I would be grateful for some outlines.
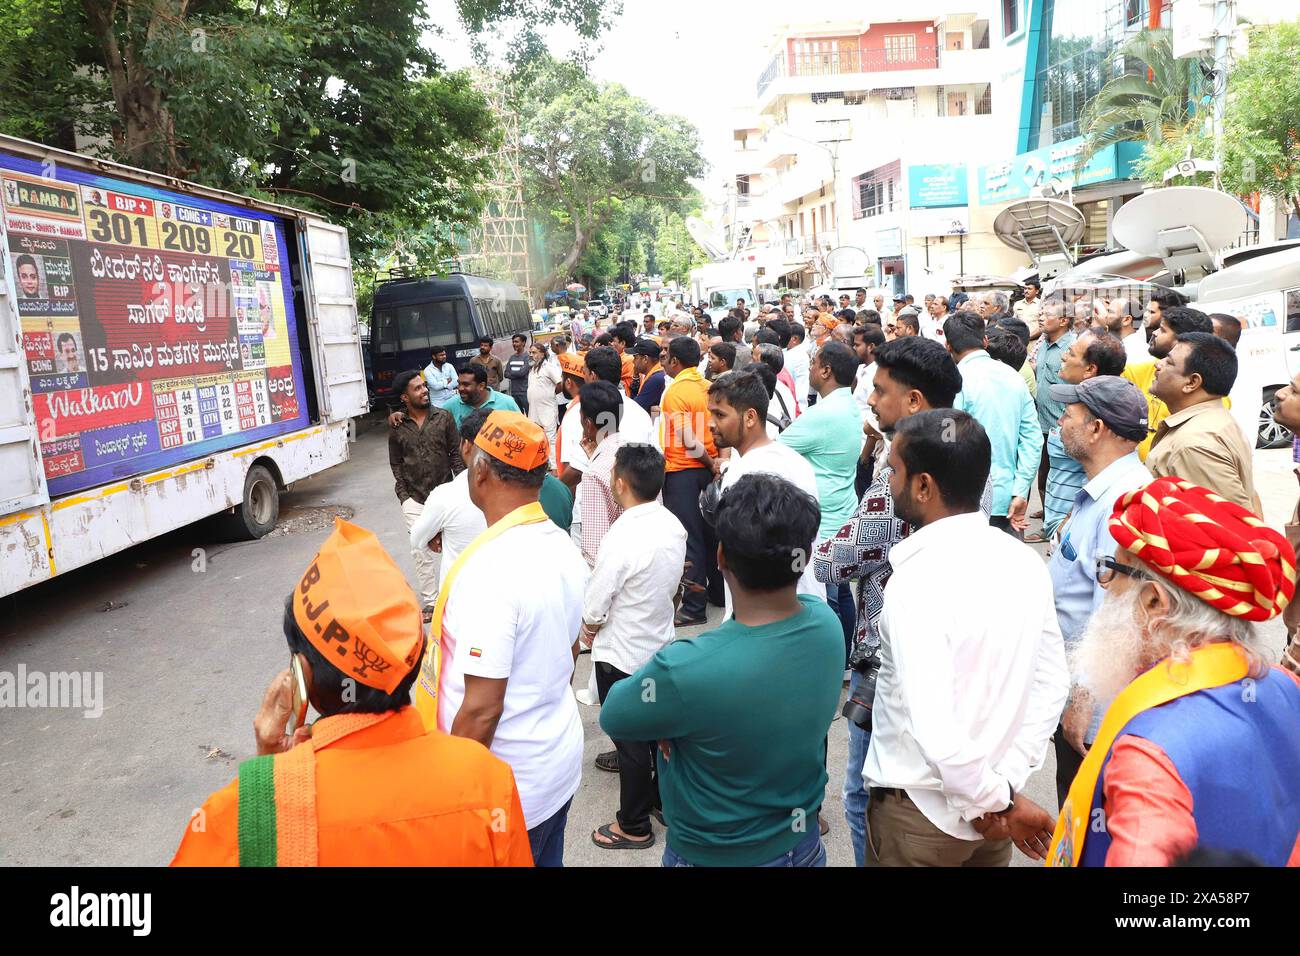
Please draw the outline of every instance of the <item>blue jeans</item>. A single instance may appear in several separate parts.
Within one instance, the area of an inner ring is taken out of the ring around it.
[[[856,623],[856,608],[849,581],[825,584],[828,604],[840,619],[845,645],[845,667],[847,667],[852,645]]]
[[[812,820],[813,831],[790,851],[772,860],[757,865],[761,868],[802,867],[826,867],[826,851],[814,816]],[[678,854],[666,842],[662,860],[662,867],[695,867]]]
[[[558,811],[545,821],[528,830],[528,837],[535,867],[546,867],[559,868],[563,866],[564,835],[572,797]]]
[[[843,793],[846,821],[850,831],[856,866],[863,867],[865,855],[865,821],[869,794],[863,778],[863,769],[870,741],[870,733],[860,728],[853,721],[846,718],[848,734],[848,756],[845,773]],[[855,692],[863,675],[855,670],[851,676],[850,695]]]

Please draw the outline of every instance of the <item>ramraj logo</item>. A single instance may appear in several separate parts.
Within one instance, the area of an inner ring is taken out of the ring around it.
[[[73,885],[69,893],[58,893],[51,897],[50,925],[56,927],[130,927],[135,937],[148,936],[151,931],[151,893],[81,893],[78,886]]]

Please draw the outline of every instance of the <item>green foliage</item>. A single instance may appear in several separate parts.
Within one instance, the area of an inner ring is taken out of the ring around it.
[[[1078,161],[1080,167],[1101,149],[1116,142],[1137,141],[1153,147],[1181,138],[1196,115],[1194,104],[1198,88],[1195,60],[1174,58],[1170,30],[1145,30],[1132,36],[1115,51],[1111,65],[1122,60],[1127,72],[1108,82],[1087,106],[1080,120],[1086,140]]]
[[[1295,66],[1300,57],[1300,23],[1283,23],[1251,31],[1249,51],[1230,74],[1225,129],[1225,158],[1222,176],[1226,188],[1243,194],[1255,191],[1286,198],[1300,211],[1300,75]]]
[[[400,255],[406,265],[427,269],[454,252],[451,227],[477,221],[479,185],[499,133],[483,98],[464,73],[448,73],[428,43],[432,29],[421,0],[11,0],[0,6],[0,131],[69,149],[89,137],[87,152],[246,194],[262,196],[317,211],[348,227],[359,270]],[[609,20],[600,0],[461,0],[461,16],[473,31],[511,25],[534,33],[538,24],[565,23],[594,38]]]
[[[694,194],[690,180],[702,176],[705,166],[699,152],[699,132],[682,117],[662,114],[618,84],[596,84],[574,66],[546,57],[534,62],[516,91],[516,108],[521,119],[522,160],[528,201],[545,225],[550,239],[547,250],[557,261],[539,286],[544,291],[557,288],[576,272],[584,255],[601,230],[624,214],[635,219],[638,199],[654,204],[674,204]],[[631,254],[625,228],[623,242],[602,241],[602,251],[592,265],[606,270],[614,249]]]

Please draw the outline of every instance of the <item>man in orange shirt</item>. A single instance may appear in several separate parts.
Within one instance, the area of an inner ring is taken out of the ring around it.
[[[637,379],[632,349],[637,339],[634,322],[620,322],[611,331],[611,344],[620,357],[621,367],[621,382],[624,393],[630,398],[635,396],[637,391],[633,381]]]
[[[724,600],[721,578],[717,566],[717,542],[712,530],[705,522],[699,508],[699,496],[713,479],[717,452],[710,431],[706,384],[698,369],[701,358],[701,347],[694,339],[683,336],[670,340],[665,373],[673,379],[661,398],[662,444],[665,458],[666,476],[662,494],[664,506],[679,520],[687,532],[688,580],[702,587],[687,589],[674,623],[679,627],[703,624],[706,620],[706,584],[708,601],[722,607]]]
[[[286,601],[284,628],[292,664],[273,679],[254,722],[258,756],[241,763],[237,779],[211,796],[193,816],[171,865],[178,866],[531,866],[533,862],[519,794],[510,767],[477,741],[427,730],[417,710],[408,704],[425,644],[419,605],[399,569],[371,532],[340,520]],[[321,720],[289,732],[295,697],[293,686],[299,679]]]

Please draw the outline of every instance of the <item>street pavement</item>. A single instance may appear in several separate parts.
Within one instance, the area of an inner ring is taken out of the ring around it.
[[[414,581],[414,568],[387,461],[385,428],[372,421],[360,426],[351,461],[302,482],[282,498],[281,527],[260,542],[224,543],[207,522],[188,527],[0,601],[0,671],[102,672],[103,715],[87,718],[81,710],[23,708],[0,711],[0,778],[5,811],[0,816],[0,865],[161,865],[169,861],[195,807],[234,777],[239,762],[255,754],[251,723],[270,678],[288,662],[282,630],[283,600],[324,539],[328,515],[339,511],[376,534]],[[618,776],[593,768],[594,757],[612,746],[598,726],[598,708],[580,705],[586,736],[583,778],[571,810],[566,835],[565,864],[585,866],[658,866],[665,832],[655,823],[656,847],[648,850],[602,850],[591,843],[591,830],[613,820],[618,800]],[[841,794],[847,752],[845,719],[837,717],[830,729],[825,815],[832,829],[825,839],[830,866],[853,865]],[[1288,449],[1256,453],[1256,482],[1270,524],[1281,529],[1298,496]],[[1030,780],[1026,794],[1049,811],[1056,807],[1050,746],[1047,765]],[[1263,626],[1274,652],[1280,653],[1285,635],[1279,620]],[[576,687],[585,687],[591,666],[589,655],[579,657]],[[1018,852],[1014,863],[1030,865]],[[721,614],[710,608],[711,624]]]

